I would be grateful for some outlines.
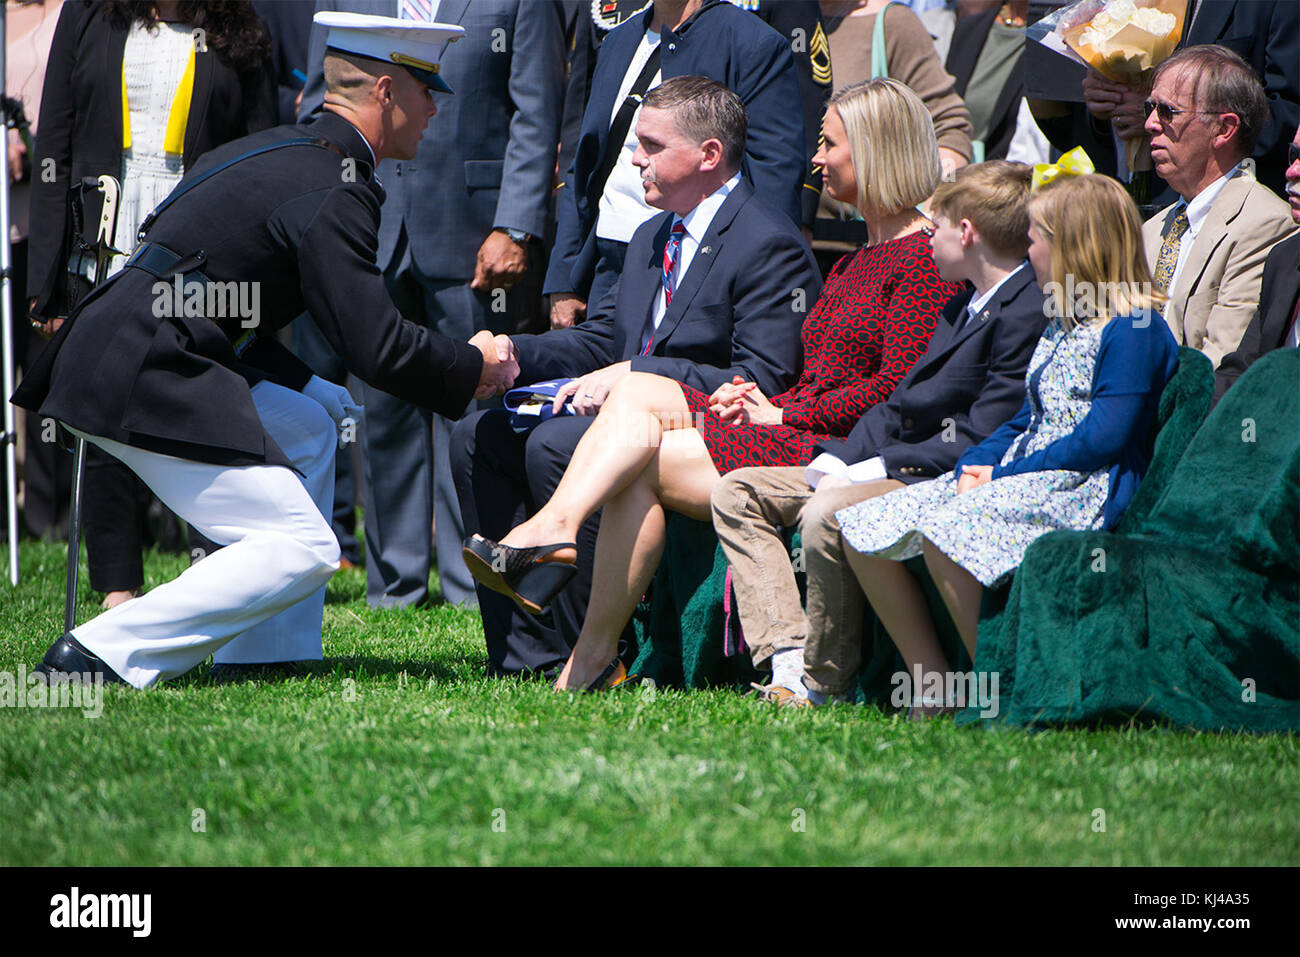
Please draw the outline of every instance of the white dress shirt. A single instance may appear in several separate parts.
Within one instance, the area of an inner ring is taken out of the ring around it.
[[[674,290],[681,288],[681,279],[685,277],[716,214],[730,193],[741,180],[738,171],[720,187],[702,201],[683,218],[674,216],[673,223],[682,222],[685,228],[674,272]],[[654,303],[652,315],[653,328],[657,330],[666,312],[665,292],[662,281]]]
[[[660,212],[646,202],[640,172],[631,161],[637,147],[636,126],[641,111],[638,107],[619,152],[618,159],[610,173],[599,201],[595,235],[599,238],[628,243],[637,228]],[[625,74],[610,117],[611,124],[653,51],[660,44],[660,33],[647,30]],[[648,88],[652,89],[661,82],[661,70],[651,80]]]
[[[977,319],[986,308],[1000,287],[1017,274],[1022,269],[1031,267],[1026,259],[1019,266],[1008,273],[985,292],[969,302],[966,308],[966,318],[962,325],[957,328],[959,332],[965,327],[965,322],[971,319]]]

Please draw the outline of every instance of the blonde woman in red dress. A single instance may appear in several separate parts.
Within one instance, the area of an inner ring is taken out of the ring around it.
[[[708,522],[710,493],[723,472],[747,465],[807,465],[817,439],[846,435],[868,407],[884,400],[926,349],[944,303],[961,289],[940,279],[930,253],[929,221],[914,208],[931,195],[942,175],[932,122],[922,102],[900,82],[881,78],[851,87],[834,97],[823,120],[824,144],[816,158],[834,195],[859,207],[872,241],[837,263],[801,332],[805,368],[789,391],[769,398],[739,377],[710,396],[655,374],[631,373],[617,383],[578,447],[554,495],[543,508],[496,543],[476,535],[466,545],[467,564],[478,579],[536,614],[573,576],[578,526],[602,508],[590,605],[579,639],[557,682],[556,689],[599,690],[618,682],[625,673],[616,653],[618,637],[657,568],[665,537],[665,508]]]

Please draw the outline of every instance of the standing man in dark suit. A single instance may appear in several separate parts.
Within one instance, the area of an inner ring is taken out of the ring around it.
[[[684,75],[705,76],[725,85],[741,98],[750,120],[743,171],[761,197],[784,212],[796,226],[802,222],[803,182],[808,163],[798,75],[789,39],[771,29],[758,18],[722,0],[657,0],[642,13],[623,22],[602,41],[574,159],[560,194],[556,242],[551,253],[543,292],[551,296],[551,326],[564,328],[582,320],[616,282],[628,244],[638,226],[657,215],[640,194],[637,173],[631,162],[638,95],[661,81]]]
[[[649,201],[666,211],[638,229],[629,245],[621,280],[583,325],[514,339],[521,367],[521,383],[576,376],[569,388],[577,415],[549,419],[524,436],[513,432],[507,412],[491,411],[468,417],[453,430],[452,462],[467,532],[498,540],[552,495],[579,441],[614,384],[629,371],[658,373],[710,393],[737,375],[777,394],[796,380],[801,363],[800,327],[820,292],[820,278],[810,251],[792,220],[760,198],[738,172],[744,148],[744,110],[737,96],[720,84],[701,77],[675,77],[649,93],[637,125],[637,160]],[[484,587],[478,589],[492,674],[557,670],[567,659],[585,616],[598,523],[593,517],[578,536],[578,575],[553,604],[554,628],[521,613],[509,599]],[[665,293],[665,270],[677,275],[670,302]],[[727,115],[739,118],[734,128],[724,122]],[[726,158],[716,163],[707,158],[720,152]]]
[[[441,104],[413,162],[388,162],[378,169],[388,193],[380,233],[379,263],[395,302],[406,316],[454,338],[466,339],[478,330],[509,331],[518,305],[508,293],[526,271],[536,237],[544,236],[554,175],[564,83],[563,25],[559,5],[535,0],[321,0],[317,9],[395,16],[423,15],[429,20],[462,26],[466,33],[442,57],[441,74],[461,95]],[[463,533],[447,456],[450,422],[433,415],[433,447],[430,451],[428,411],[369,387],[363,387],[367,598],[372,607],[404,606],[427,599],[432,527],[436,512],[438,568],[444,598],[451,602],[474,601],[474,585],[459,555]],[[318,29],[312,38],[312,73],[302,102],[305,113],[319,105],[319,66],[323,37]]]
[[[724,475],[712,494],[714,524],[732,569],[741,621],[754,666],[772,670],[769,698],[779,702],[822,703],[827,697],[847,691],[858,669],[865,598],[844,555],[835,511],[952,470],[961,454],[1010,419],[1024,403],[1024,374],[1046,322],[1042,295],[1026,257],[1031,170],[1023,164],[992,161],[959,169],[954,182],[942,184],[932,198],[936,228],[932,241],[935,264],[945,281],[971,281],[973,288],[949,301],[925,353],[886,401],[869,409],[846,439],[821,442],[821,454],[806,468],[742,468]],[[808,612],[805,616],[781,529],[796,525],[800,528],[808,578]],[[818,630],[808,622],[832,618],[835,628]],[[828,635],[820,647],[805,644],[813,634]]]
[[[331,499],[334,450],[355,409],[345,391],[313,376],[273,335],[305,309],[358,378],[449,415],[459,415],[472,396],[493,394],[511,383],[518,366],[500,354],[486,330],[464,344],[403,320],[389,299],[375,259],[383,189],[371,174],[377,159],[413,157],[428,119],[436,112],[432,90],[449,91],[436,72],[439,50],[457,30],[390,20],[361,22],[336,13],[327,74],[326,112],[310,125],[276,127],[207,152],[160,207],[125,269],[92,293],[62,326],[13,397],[14,403],[52,417],[130,466],[176,514],[224,547],[167,583],[80,626],[51,646],[39,670],[123,680],[140,689],[185,672],[231,640],[315,593],[338,567],[339,547],[326,518]]]
[[[1237,349],[1223,358],[1216,371],[1215,404],[1248,367],[1264,354],[1274,349],[1300,346],[1300,233],[1279,243],[1270,250],[1265,262],[1258,308],[1249,324]],[[1286,170],[1287,193],[1293,221],[1300,226],[1300,129],[1297,129],[1289,150],[1290,163]]]
[[[797,70],[805,129],[805,172],[802,225],[810,227],[816,215],[822,188],[822,168],[812,165],[812,158],[819,150],[821,121],[832,91],[828,40],[824,30],[819,0],[727,0],[733,5],[751,12],[788,41]],[[643,13],[653,0],[629,0],[592,4],[586,0],[559,0],[567,9],[571,4],[580,7],[575,42],[570,46],[573,62],[587,68],[582,88],[584,105],[598,51],[605,36],[626,20]],[[568,108],[566,103],[565,142],[560,171],[568,171],[581,122],[582,105],[571,129]]]

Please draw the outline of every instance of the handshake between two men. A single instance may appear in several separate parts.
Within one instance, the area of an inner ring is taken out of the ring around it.
[[[475,399],[483,399],[503,394],[513,387],[520,373],[518,349],[508,335],[495,335],[484,329],[469,340],[469,344],[477,348],[483,354],[484,360]],[[571,398],[574,412],[580,415],[595,415],[617,381],[630,371],[630,362],[624,361],[594,371],[586,375],[573,379],[559,388],[554,401],[556,413]]]
[[[481,330],[468,341],[483,354],[483,364],[480,372],[479,383],[474,395],[475,399],[484,399],[502,394],[512,387],[519,374],[518,353],[507,335],[494,335],[490,330]]]

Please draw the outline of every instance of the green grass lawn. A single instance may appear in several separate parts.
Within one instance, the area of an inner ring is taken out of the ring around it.
[[[76,710],[0,709],[0,865],[255,864],[1020,864],[1244,865],[1300,863],[1296,802],[1300,748],[1296,736],[1209,735],[1153,728],[1032,733],[958,730],[949,719],[914,725],[876,709],[839,705],[812,712],[779,712],[736,693],[637,690],[597,697],[554,694],[544,683],[487,680],[478,613],[449,607],[420,611],[371,611],[364,602],[364,574],[340,572],[329,586],[323,661],[299,679],[216,686],[202,667],[153,691],[107,688],[98,719]],[[24,544],[20,587],[0,583],[0,672],[31,668],[61,629],[64,550],[53,544]],[[150,554],[145,569],[151,586],[179,573],[180,557]],[[93,615],[98,596],[83,590],[79,621]]]

